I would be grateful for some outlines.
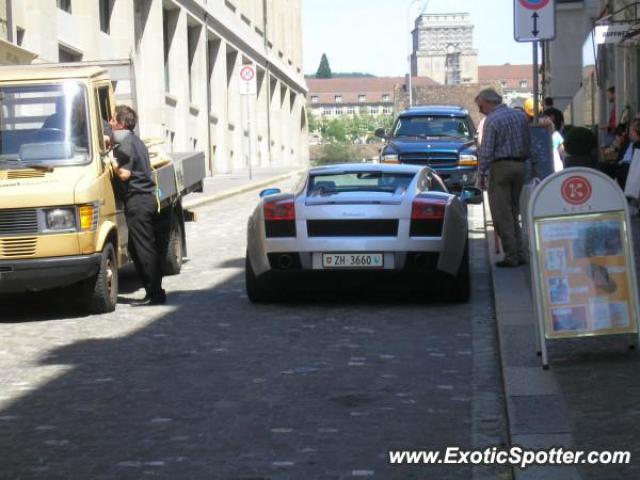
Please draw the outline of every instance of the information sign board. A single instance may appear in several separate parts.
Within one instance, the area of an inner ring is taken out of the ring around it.
[[[535,42],[545,40],[551,40],[555,38],[555,0],[514,0],[514,37],[517,42]]]
[[[531,195],[527,211],[528,230],[532,236],[530,252],[534,306],[539,327],[540,343],[544,365],[548,365],[545,341],[549,339],[638,333],[638,305],[636,273],[627,202],[622,191],[615,182],[600,172],[587,168],[569,168],[548,177],[539,184]]]

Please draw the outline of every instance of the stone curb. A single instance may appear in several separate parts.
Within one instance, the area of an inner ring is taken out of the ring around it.
[[[183,202],[183,208],[188,209],[198,208],[207,204],[223,200],[236,195],[244,193],[285,180],[299,173],[304,170],[297,170],[292,172],[252,182],[236,188],[222,191],[218,193],[205,196],[205,197],[192,200],[187,200]]]

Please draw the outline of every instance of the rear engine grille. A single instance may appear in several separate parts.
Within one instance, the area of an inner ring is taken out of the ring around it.
[[[266,237],[272,238],[289,237],[296,237],[296,232],[295,221],[285,220],[266,220],[265,223],[265,227]]]
[[[9,235],[14,235],[33,234],[38,233],[38,223],[36,209],[17,209],[15,210],[0,210],[0,235],[8,236]]]
[[[16,239],[0,239],[0,257],[14,257],[31,256],[35,254],[36,250],[37,238],[20,238]]]
[[[443,221],[442,219],[423,219],[421,220],[412,220],[410,227],[410,237],[419,236],[438,237],[442,235]]]
[[[398,220],[392,219],[381,219],[376,220],[308,220],[307,225],[308,237],[356,237],[360,236],[365,237],[393,237],[397,236],[398,228]]]
[[[449,152],[418,152],[416,153],[408,153],[400,155],[400,161],[404,163],[431,164],[435,165],[442,164],[454,164],[458,162],[458,157],[457,153]]]

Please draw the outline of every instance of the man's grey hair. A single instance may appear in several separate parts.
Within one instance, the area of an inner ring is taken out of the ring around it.
[[[501,104],[503,100],[502,96],[498,94],[495,90],[491,88],[487,88],[479,92],[476,99],[481,98],[485,101],[490,103],[497,104],[495,105]]]

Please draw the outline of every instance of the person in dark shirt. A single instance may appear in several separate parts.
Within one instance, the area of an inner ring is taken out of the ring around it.
[[[546,97],[544,100],[544,108],[543,115],[554,119],[554,123],[558,120],[561,125],[564,125],[564,116],[562,112],[554,106],[554,101],[552,97]],[[557,130],[562,134],[563,133],[561,130]]]
[[[118,105],[115,110],[115,115],[110,123],[113,132],[114,156],[112,163],[113,172],[122,185],[118,190],[122,197],[128,229],[128,248],[137,271],[146,291],[145,298],[132,302],[133,306],[165,304],[166,294],[162,287],[162,266],[167,246],[166,237],[163,233],[165,222],[159,211],[155,192],[156,188],[147,148],[134,131],[137,121],[137,114],[133,109],[125,105]]]

